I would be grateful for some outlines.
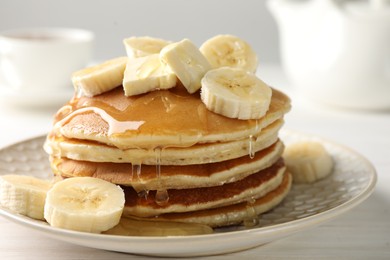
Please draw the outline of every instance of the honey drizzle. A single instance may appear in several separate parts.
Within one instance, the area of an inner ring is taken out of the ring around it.
[[[102,233],[106,234],[126,236],[185,236],[194,235],[209,234],[213,233],[213,229],[207,225],[192,223],[187,223],[164,221],[157,221],[153,219],[143,219],[125,218],[121,218],[120,222],[116,226],[109,230]]]
[[[141,168],[142,164],[134,163],[132,163],[131,168],[132,166],[131,173],[131,180],[135,179],[134,178],[134,172],[136,175],[138,180],[139,178],[140,180],[141,174]]]
[[[65,105],[59,109],[56,114],[56,117],[63,118],[67,116],[71,113],[72,113],[73,109],[74,108],[70,105]]]
[[[147,200],[148,199],[149,191],[150,190],[144,189],[141,190],[137,192],[138,197],[143,198]]]
[[[131,165],[131,181],[135,179],[135,177],[140,184],[137,188],[133,187],[137,193],[138,197],[142,198],[147,199],[149,194],[149,190],[146,189],[144,184],[142,184],[142,162],[140,161],[138,162],[133,162]]]
[[[67,124],[74,117],[83,112],[88,113],[97,112],[109,125],[109,135],[116,134],[120,135],[127,130],[138,130],[142,125],[142,134],[154,136],[171,136],[179,132],[187,138],[181,139],[172,139],[172,143],[161,143],[161,145],[178,146],[182,147],[186,146],[190,146],[196,143],[205,135],[223,134],[227,133],[247,130],[251,128],[251,134],[256,135],[253,131],[255,120],[239,120],[225,117],[209,111],[201,101],[198,93],[190,94],[180,84],[169,90],[154,91],[149,93],[131,97],[125,97],[123,94],[123,89],[119,87],[113,90],[91,98],[78,93],[77,87],[75,90],[75,94],[68,105],[72,106],[73,111],[71,115],[65,116],[65,118],[57,117],[57,126],[61,127]],[[88,124],[88,119],[84,128],[88,131],[100,131],[96,126]],[[131,137],[138,135],[138,132],[125,134]],[[159,111],[157,114],[152,111]]]
[[[248,150],[249,148],[249,156],[252,160],[255,156],[255,152],[254,147],[255,139],[253,135],[249,135],[249,143],[248,148],[249,146]]]
[[[158,184],[158,188],[156,192],[155,199],[156,204],[162,206],[166,205],[169,200],[169,195],[167,189],[163,188],[161,182],[161,155],[162,151],[161,147],[157,147],[154,149],[156,161],[155,163],[156,167],[156,176]]]
[[[255,124],[254,133],[249,135],[248,148],[248,153],[250,158],[253,159],[255,156],[256,151],[255,150],[255,142],[256,142],[259,129],[259,120],[255,120]]]
[[[108,135],[111,135],[115,133],[122,133],[127,131],[128,130],[138,130],[140,126],[141,126],[146,122],[144,121],[119,121],[115,119],[102,109],[95,107],[85,107],[72,112],[56,123],[54,127],[56,128],[60,128],[61,127],[73,117],[79,114],[87,113],[89,112],[93,112],[99,115],[102,119],[108,123],[109,127],[108,131]]]
[[[245,227],[253,227],[259,224],[259,219],[254,206],[256,202],[256,198],[254,192],[253,194],[253,190],[250,190],[250,194],[251,194],[250,198],[247,200],[246,205],[246,215],[244,220],[243,223]]]
[[[259,221],[258,216],[254,207],[256,201],[253,197],[247,201],[246,206],[246,216],[243,222],[244,226],[247,227],[251,227],[255,226],[259,224]]]

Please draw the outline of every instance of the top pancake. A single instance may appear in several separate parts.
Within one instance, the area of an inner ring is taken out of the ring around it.
[[[71,138],[95,141],[122,149],[135,148],[176,147],[188,147],[197,143],[220,142],[239,140],[252,135],[257,135],[264,127],[281,118],[290,108],[290,99],[282,93],[273,89],[272,99],[268,112],[263,118],[256,120],[242,120],[229,118],[209,111],[202,102],[198,93],[190,94],[181,86],[166,90],[155,91],[140,95],[130,97],[126,97],[123,92],[123,88],[121,86],[113,90],[91,98],[83,96],[74,98],[67,104],[59,110],[55,118],[55,124],[52,135],[60,134],[67,138]]]

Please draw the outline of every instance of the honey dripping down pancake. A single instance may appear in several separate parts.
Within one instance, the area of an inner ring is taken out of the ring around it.
[[[254,120],[239,120],[225,117],[212,112],[207,109],[199,98],[199,93],[188,94],[180,85],[170,90],[156,91],[132,97],[123,96],[123,89],[119,87],[109,92],[91,98],[83,96],[74,98],[57,113],[52,135],[60,134],[66,138],[99,142],[122,149],[137,148],[143,148],[152,149],[158,146],[163,147],[188,147],[197,143],[220,142],[225,142],[243,139],[258,135],[262,129],[283,116],[290,108],[289,99],[279,91],[273,90],[270,108],[264,117]]]
[[[56,113],[51,131],[47,137],[44,148],[49,155],[52,172],[61,179],[82,178],[98,179],[121,186],[125,194],[125,203],[122,216],[142,221],[173,221],[218,227],[243,223],[255,223],[258,215],[273,208],[283,200],[291,187],[291,175],[287,172],[282,157],[284,146],[279,137],[279,131],[284,122],[284,115],[291,109],[290,100],[284,93],[270,87],[254,74],[257,67],[257,56],[246,42],[234,36],[219,35],[208,41],[200,49],[187,39],[173,43],[164,40],[147,37],[133,37],[124,41],[129,56],[117,58],[77,72],[71,77],[75,88],[75,96]],[[236,52],[232,50],[231,57],[214,56],[213,48],[221,48],[222,43],[228,48],[241,45],[242,51]],[[197,231],[208,232],[206,228],[193,226]],[[130,225],[133,221],[122,221],[122,227]],[[127,232],[118,227],[114,232]],[[218,59],[220,66],[211,65]]]
[[[253,173],[266,168],[273,164],[280,158],[284,147],[282,141],[277,141],[272,145],[256,153],[253,158],[247,155],[237,158],[220,162],[177,166],[175,165],[161,165],[159,177],[156,174],[156,165],[145,165],[139,166],[128,163],[95,162],[74,160],[66,158],[51,158],[53,172],[57,175],[67,178],[85,176],[99,178],[117,184],[127,186],[131,186],[137,191],[144,190],[156,190],[161,186],[167,189],[177,189],[215,186],[239,180]]]
[[[232,225],[243,224],[250,227],[259,224],[258,215],[259,215],[270,210],[279,204],[289,192],[292,184],[292,177],[290,173],[286,172],[280,185],[275,189],[256,199],[253,199],[236,204],[192,212],[172,213],[168,213],[160,215],[152,219],[173,221],[187,223],[195,223],[207,225],[214,227],[220,227]],[[126,207],[125,209],[125,215],[126,213]]]
[[[250,175],[240,180],[222,185],[209,187],[186,189],[176,189],[168,190],[169,199],[165,201],[160,198],[158,192],[160,190],[148,192],[146,196],[138,196],[137,192],[133,189],[128,187],[124,187],[126,199],[125,207],[125,211],[130,215],[141,217],[145,217],[156,216],[164,213],[175,212],[183,212],[194,211],[234,204],[251,199],[256,199],[264,195],[277,187],[281,184],[285,171],[284,161],[280,159],[276,163],[269,167],[256,173]]]
[[[156,152],[162,150],[159,160],[161,165],[185,165],[200,164],[224,161],[248,155],[252,158],[255,153],[272,145],[278,140],[278,132],[284,122],[280,118],[274,122],[265,128],[256,136],[252,136],[239,140],[227,142],[222,142],[198,144],[188,147],[167,147],[151,149],[144,149],[136,148],[123,150],[115,147],[95,142],[75,139],[70,139],[63,137],[53,137],[49,135],[45,147],[47,152],[55,157],[66,157],[70,159],[100,162],[131,163],[135,165],[139,164],[156,165]]]

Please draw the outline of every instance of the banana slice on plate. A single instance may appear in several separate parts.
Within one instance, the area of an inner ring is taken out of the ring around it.
[[[297,183],[312,183],[316,181],[324,178],[329,175],[332,171],[334,163],[332,158],[325,148],[321,143],[312,141],[301,141],[287,145],[283,155],[288,170],[292,173],[294,182]]]
[[[200,50],[214,68],[225,67],[241,68],[251,72],[255,72],[257,68],[258,64],[258,59],[256,53],[248,43],[238,37],[231,35],[217,35],[203,43]]]
[[[76,72],[72,75],[72,81],[77,93],[90,97],[109,91],[121,85],[122,83],[125,69],[128,58],[126,57],[119,57],[107,61],[103,63],[80,70]]]
[[[176,86],[177,78],[175,74],[166,66],[160,62],[159,54],[155,54],[147,56],[136,58],[129,58],[127,64],[126,69],[124,75],[123,84],[124,91],[126,96],[131,96],[149,92],[150,91],[161,89],[168,89]]]
[[[226,67],[215,69],[208,71],[202,80],[201,97],[202,101],[208,109],[214,112],[231,118],[246,119],[259,119],[265,115],[271,102],[272,92],[271,88],[253,74],[242,69]]]
[[[4,175],[0,177],[0,205],[6,208],[21,214],[32,218],[37,219],[44,220],[44,206],[47,192],[51,186],[51,182],[47,180],[38,179],[31,176],[13,175]]]
[[[72,230],[96,233],[108,230],[118,224],[122,214],[125,201],[123,190],[119,186],[103,180],[91,177],[73,177],[58,182],[48,191],[45,204],[44,213],[44,217],[51,226]]]
[[[195,45],[188,39],[181,40],[183,41],[170,44],[163,48],[160,53],[160,58],[163,63],[168,65],[178,78],[189,93],[194,93],[200,89],[201,84],[201,80],[207,71],[211,69],[211,66],[207,60]]]
[[[132,37],[124,39],[123,42],[125,46],[126,51],[129,58],[135,58],[147,56],[153,54],[158,54],[161,50],[161,49],[172,42],[161,39],[145,36],[143,37]]]

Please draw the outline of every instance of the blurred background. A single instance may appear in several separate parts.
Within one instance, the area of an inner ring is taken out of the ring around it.
[[[258,54],[260,63],[279,63],[277,26],[275,22],[265,5],[266,1],[252,0],[198,0],[194,1],[174,0],[72,0],[63,1],[43,0],[26,1],[22,0],[0,0],[0,31],[14,28],[50,26],[61,27],[77,27],[92,30],[96,35],[94,59],[103,60],[125,54],[122,39],[131,36],[152,36],[174,41],[189,38],[199,46],[206,40],[215,35],[224,33],[237,35],[249,42]]]
[[[249,42],[259,57],[259,69],[256,73],[270,85],[284,87],[285,84],[277,80],[284,75],[293,89],[299,91],[299,95],[310,101],[320,102],[330,106],[374,110],[390,109],[390,45],[390,0],[293,0],[289,1],[277,0],[270,1],[248,0],[198,0],[194,1],[174,0],[72,0],[63,1],[43,0],[27,1],[23,0],[0,0],[0,32],[9,29],[32,27],[67,27],[91,30],[96,36],[92,62],[99,62],[126,54],[122,39],[132,36],[149,36],[174,41],[188,38],[199,46],[208,39],[218,34],[233,34]],[[271,3],[272,15],[267,6],[267,2]],[[270,66],[277,69],[269,73]],[[276,77],[273,72],[279,73]]]

